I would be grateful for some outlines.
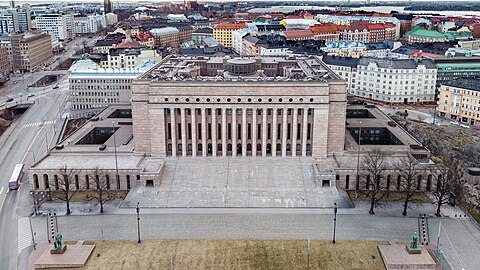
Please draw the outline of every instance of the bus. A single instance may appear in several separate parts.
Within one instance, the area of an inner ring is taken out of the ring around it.
[[[19,187],[21,179],[23,175],[24,164],[17,164],[14,169],[9,182],[9,190],[17,190]]]

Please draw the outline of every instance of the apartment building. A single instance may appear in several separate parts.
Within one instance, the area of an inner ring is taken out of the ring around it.
[[[428,59],[419,60],[413,59],[394,59],[382,58],[364,57],[359,60],[357,68],[357,76],[355,89],[353,93],[357,96],[389,103],[401,103],[405,104],[428,103],[434,102],[437,73],[437,69],[432,60]]]
[[[89,34],[96,33],[106,28],[106,24],[105,17],[104,15],[97,14],[93,14],[91,15],[79,17],[75,17],[74,28],[75,26],[75,33],[78,34]]]
[[[355,89],[357,73],[357,67],[359,60],[359,58],[332,56],[326,55],[322,57],[322,61],[331,69],[336,72],[339,76],[343,78],[346,82],[347,93],[350,95],[355,95]]]
[[[114,48],[110,49],[108,54],[105,59],[101,61],[100,66],[103,68],[133,68],[140,65],[143,61],[148,60],[153,60],[158,62],[163,58],[156,50],[152,49],[148,49],[143,47],[137,48]]]
[[[244,28],[246,28],[245,24],[241,23],[237,24],[219,24],[213,27],[213,38],[222,43],[224,47],[228,48],[232,48],[233,46],[233,38],[232,33],[237,30]]]
[[[12,9],[8,9],[4,10],[0,10],[0,33],[5,33],[7,34],[12,33],[16,33],[20,31],[19,19],[17,11]]]
[[[480,77],[474,78],[461,78],[447,82],[442,83],[440,87],[438,109],[440,116],[456,120],[463,123],[480,126]]]

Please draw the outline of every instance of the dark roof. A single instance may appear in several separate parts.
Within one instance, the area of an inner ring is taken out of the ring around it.
[[[402,47],[396,49],[391,52],[400,54],[409,55],[417,51],[417,49],[413,47],[406,47],[402,46]]]
[[[340,57],[324,55],[322,59],[324,63],[325,63],[328,65],[345,66],[353,68],[356,68],[359,61],[359,58],[345,57]]]
[[[429,59],[415,60],[417,59],[395,59],[381,58],[367,57],[363,57],[358,61],[358,65],[367,66],[371,63],[376,63],[378,67],[382,68],[395,69],[416,69],[418,65],[424,64],[426,68],[431,69],[437,69],[433,61]]]
[[[386,42],[377,42],[365,43],[366,49],[369,50],[377,50],[388,49],[392,49],[393,47],[393,42],[389,42],[385,41]]]
[[[454,79],[456,80],[449,81],[442,83],[443,85],[455,87],[472,90],[476,91],[480,91],[480,79],[479,77],[469,78],[463,77],[465,78]]]
[[[280,24],[256,24],[258,31],[262,32],[263,31],[284,31],[286,29],[285,26],[284,26]]]
[[[204,28],[200,28],[192,32],[195,33],[200,33],[209,34],[213,34],[213,29],[211,28],[207,28],[208,27]]]

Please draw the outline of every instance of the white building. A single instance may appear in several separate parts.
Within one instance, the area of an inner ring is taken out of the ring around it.
[[[106,25],[113,25],[117,23],[118,21],[118,16],[116,14],[112,13],[108,13],[105,15]]]
[[[75,33],[78,34],[88,34],[95,33],[104,29],[106,26],[105,16],[104,15],[96,14],[92,14],[94,15],[89,15],[85,17],[75,17]]]
[[[273,46],[266,44],[261,44],[260,47],[260,55],[265,56],[287,56],[293,53],[288,47],[282,46]]]
[[[143,73],[156,64],[156,61],[148,60],[143,62],[134,68],[100,68],[96,63],[89,59],[81,59],[69,68],[69,94],[73,116],[92,115],[109,105],[116,104],[125,104],[130,103],[131,95],[131,88],[132,80]]]
[[[323,62],[345,80],[347,84],[347,93],[353,95],[354,93],[356,81],[357,71],[357,66],[360,58],[347,57],[329,56],[325,55],[322,59]]]
[[[365,98],[390,103],[401,103],[405,104],[422,103],[429,103],[434,102],[437,71],[436,67],[432,60],[428,59],[419,60],[409,59],[392,59],[364,57],[358,61],[355,89],[352,94]]]
[[[62,41],[68,39],[67,24],[65,15],[60,14],[41,14],[37,15],[35,19],[37,28],[42,30],[46,33],[53,36],[58,39]]]
[[[133,68],[140,65],[146,60],[153,60],[159,62],[163,57],[154,49],[139,48],[125,49],[119,48],[121,49],[110,49],[106,59],[102,60],[100,64],[102,68]]]
[[[232,40],[233,50],[237,53],[241,55],[245,55],[243,43],[243,39],[247,34],[254,35],[252,36],[258,35],[258,29],[254,23],[246,23],[245,26],[247,28],[243,28],[232,32]]]

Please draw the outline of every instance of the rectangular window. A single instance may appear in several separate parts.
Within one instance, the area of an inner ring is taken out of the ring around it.
[[[258,124],[257,127],[257,139],[261,139],[262,129],[261,124]]]
[[[177,135],[178,133],[178,139],[181,140],[182,138],[182,134],[181,129],[182,131],[181,124],[182,123],[178,123],[178,130]]]
[[[198,123],[197,128],[198,140],[202,140],[202,124],[200,123]]]
[[[301,128],[301,124],[299,123],[297,123],[297,130],[296,139],[299,140],[300,140]]]
[[[242,136],[242,126],[243,125],[239,124],[237,126],[237,139],[240,140],[242,139],[241,134]]]
[[[247,125],[247,139],[250,140],[251,140],[251,125],[249,122]]]
[[[168,123],[167,126],[167,136],[168,136],[167,138],[171,140],[172,138],[172,136],[171,123]]]
[[[187,127],[187,131],[188,135],[187,137],[188,139],[192,139],[192,127],[190,123],[188,123]]]
[[[267,126],[267,139],[271,139],[271,125],[270,122]]]
[[[210,123],[208,123],[207,130],[208,135],[208,139],[210,139],[211,141],[212,137],[212,124]]]
[[[221,133],[222,128],[220,123],[219,122],[217,129],[217,139],[220,140],[222,139],[222,131]]]
[[[291,135],[291,125],[289,122],[287,125],[287,139],[290,140],[291,138],[290,139]]]
[[[232,138],[231,133],[232,135],[232,130],[231,123],[229,123],[227,127],[228,127],[228,132],[227,130],[228,135],[227,133],[228,137],[227,137],[230,141],[232,139],[231,136]]]
[[[309,137],[311,137],[310,133],[311,135],[311,125],[309,122],[307,125],[307,140],[312,139]]]

